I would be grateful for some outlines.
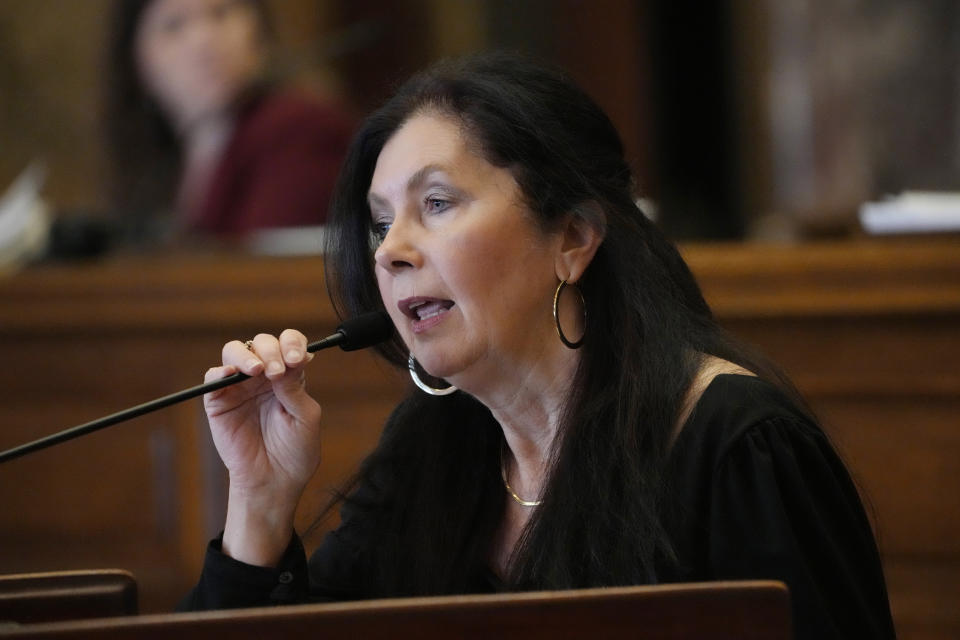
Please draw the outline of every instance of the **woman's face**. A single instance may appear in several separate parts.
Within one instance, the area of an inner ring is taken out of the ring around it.
[[[492,165],[474,152],[456,120],[439,115],[416,115],[406,122],[384,146],[377,161],[368,196],[373,223],[383,239],[375,255],[378,284],[385,307],[408,347],[427,372],[469,389],[482,387],[506,367],[525,367],[559,344],[553,328],[552,295],[557,282],[554,260],[561,246],[560,234],[546,234],[537,227],[510,172]]]
[[[142,14],[135,40],[135,51],[137,66],[144,86],[179,128],[189,127],[199,119],[222,112],[261,71],[265,61],[265,44],[257,13],[249,3],[241,0],[153,0]]]

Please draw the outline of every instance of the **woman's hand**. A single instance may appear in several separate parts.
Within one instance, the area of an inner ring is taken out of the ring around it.
[[[205,395],[204,404],[216,449],[230,473],[230,493],[222,551],[248,564],[273,565],[279,560],[292,535],[294,513],[303,489],[316,470],[320,459],[320,405],[305,391],[303,366],[313,358],[306,350],[307,338],[296,330],[285,330],[278,338],[267,334],[256,335],[250,348],[238,341],[227,343],[223,349],[223,366],[210,369],[205,376],[206,381],[219,379],[238,371],[251,375],[250,379]]]

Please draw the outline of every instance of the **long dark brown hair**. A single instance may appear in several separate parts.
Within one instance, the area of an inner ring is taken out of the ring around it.
[[[488,161],[511,172],[543,229],[551,229],[571,213],[606,226],[605,238],[579,283],[586,302],[588,321],[579,365],[558,431],[542,505],[533,515],[511,560],[510,588],[554,589],[640,583],[655,581],[657,566],[672,559],[672,547],[661,523],[662,477],[671,434],[703,353],[733,361],[787,387],[774,370],[731,339],[717,326],[694,278],[675,248],[635,204],[632,179],[616,129],[598,106],[564,74],[510,54],[497,53],[441,63],[407,81],[387,104],[369,117],[355,139],[342,171],[331,212],[326,265],[329,290],[339,313],[344,317],[383,307],[375,279],[367,194],[378,155],[387,141],[409,117],[428,110],[455,117]],[[469,589],[470,581],[487,564],[491,541],[503,514],[505,494],[498,471],[503,434],[488,409],[464,393],[436,399],[415,390],[392,415],[378,447],[364,464],[353,485],[367,488],[346,498],[345,514],[364,509],[373,523],[364,552],[372,577],[366,591],[372,596],[454,593]],[[407,351],[398,336],[379,351],[396,366],[405,366]]]

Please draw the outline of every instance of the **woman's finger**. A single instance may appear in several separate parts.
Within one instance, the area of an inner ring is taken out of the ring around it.
[[[279,337],[279,347],[284,361],[287,367],[294,368],[301,366],[312,359],[313,355],[306,352],[307,340],[305,335],[299,331],[292,329],[287,329],[282,332]]]
[[[253,351],[263,363],[266,376],[270,379],[274,379],[283,375],[286,370],[286,366],[281,355],[279,340],[273,335],[264,333],[260,333],[255,336],[252,341]]]
[[[238,403],[243,401],[237,399],[235,387],[228,387],[223,388],[206,393],[203,397],[203,404],[207,413],[208,417],[213,417],[224,411],[234,408]],[[207,370],[204,376],[204,382],[207,383],[220,380],[237,372],[237,368],[232,365],[225,365],[214,367]],[[234,400],[227,400],[224,403],[224,399],[231,397],[231,393]]]
[[[204,383],[207,383],[222,379],[237,372],[237,368],[229,364],[217,367],[212,367],[205,372],[204,379]]]
[[[233,366],[238,371],[250,376],[255,376],[260,375],[263,371],[265,366],[263,360],[259,357],[255,351],[247,347],[245,343],[238,340],[234,340],[225,344],[222,350],[222,360],[224,366]]]
[[[319,424],[321,412],[320,405],[307,392],[305,386],[305,370],[301,367],[288,369],[285,374],[271,381],[273,392],[283,405],[287,412],[293,416],[299,421],[306,424]]]

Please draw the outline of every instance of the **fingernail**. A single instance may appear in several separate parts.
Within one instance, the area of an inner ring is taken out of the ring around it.
[[[284,372],[284,367],[279,361],[273,361],[268,365],[267,372],[271,374],[276,374]]]
[[[251,359],[246,362],[245,367],[249,370],[256,370],[261,364],[260,360]]]
[[[302,359],[302,355],[300,351],[294,349],[287,352],[286,356],[286,360],[291,363],[295,363],[300,361]]]

